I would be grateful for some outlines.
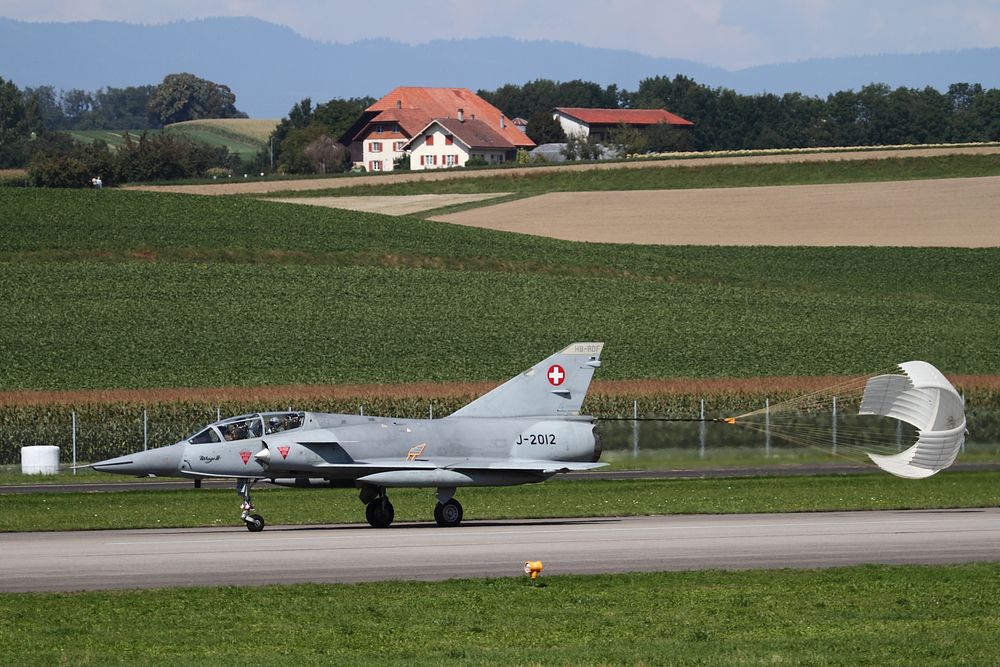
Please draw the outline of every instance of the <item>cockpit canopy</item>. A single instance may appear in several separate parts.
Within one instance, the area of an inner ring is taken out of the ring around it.
[[[265,435],[295,429],[301,427],[305,420],[305,412],[274,412],[238,416],[225,419],[208,426],[187,440],[191,444],[203,444],[259,438]]]

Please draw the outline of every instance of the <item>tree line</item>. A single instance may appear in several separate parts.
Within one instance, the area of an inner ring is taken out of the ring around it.
[[[203,118],[247,118],[246,114],[235,108],[235,96],[229,87],[186,73],[169,74],[157,85],[130,86],[122,88],[106,87],[93,92],[80,89],[62,90],[56,91],[53,86],[26,87],[22,94],[25,100],[33,100],[45,128],[52,131],[67,130],[140,130],[159,129],[168,124]]]
[[[94,93],[78,90],[56,93],[51,85],[21,90],[12,82],[0,78],[0,168],[27,167],[30,181],[34,185],[58,187],[83,187],[99,176],[104,183],[173,179],[202,175],[214,167],[231,168],[239,160],[225,149],[168,135],[147,134],[146,130],[161,128],[167,124],[203,118],[244,118],[248,116],[235,108],[235,96],[228,87],[187,73],[167,75],[159,85],[102,89]],[[139,131],[133,136],[126,134],[124,144],[112,152],[105,142],[98,140],[88,143],[75,141],[66,130],[102,129]]]
[[[534,141],[553,139],[539,129],[552,127],[543,120],[557,106],[637,109],[662,107],[695,123],[685,140],[691,150],[722,150],[994,141],[1000,140],[1000,89],[985,89],[978,83],[953,83],[945,93],[931,87],[919,89],[873,83],[860,89],[835,92],[824,98],[796,93],[742,95],[730,89],[709,87],[681,74],[672,78],[661,76],[643,79],[635,92],[583,81],[558,82],[541,79],[521,85],[508,84],[493,91],[481,90],[477,93],[512,117],[528,118],[528,133]],[[676,143],[679,137],[657,136],[650,143]]]
[[[556,107],[616,108],[628,109],[663,108],[695,123],[691,129],[679,129],[664,124],[639,130],[622,126],[612,133],[609,144],[621,153],[793,148],[1000,141],[1000,89],[984,89],[979,83],[954,83],[943,93],[932,87],[917,89],[874,83],[857,90],[839,91],[824,98],[796,93],[742,95],[730,89],[709,87],[681,74],[672,78],[661,76],[643,79],[635,91],[579,80],[564,82],[542,79],[476,92],[511,118],[526,118],[528,136],[537,143],[568,143],[563,153],[571,159],[592,159],[602,155],[602,148],[582,138],[567,137],[551,112]],[[272,136],[276,169],[292,173],[330,172],[349,168],[347,148],[334,143],[372,101],[372,98],[333,99],[314,107],[308,98],[295,105]]]
[[[527,134],[537,143],[567,142],[566,156],[584,159],[600,156],[602,150],[585,140],[566,136],[551,114],[555,107],[624,108],[664,108],[695,123],[689,130],[662,125],[639,130],[619,127],[608,142],[624,153],[673,150],[721,150],[1000,141],[1000,89],[984,89],[979,83],[954,83],[944,92],[928,87],[920,89],[873,84],[820,97],[795,93],[742,95],[730,89],[709,87],[683,75],[644,78],[635,91],[579,80],[560,82],[544,79],[477,92],[511,118],[527,118]],[[78,145],[59,131],[75,129],[153,130],[170,123],[193,119],[247,117],[235,107],[235,94],[226,86],[184,73],[168,75],[159,85],[101,89],[93,93],[77,90],[57,93],[49,86],[19,90],[13,83],[0,78],[0,168],[36,165],[34,183],[44,184],[66,164],[108,169],[101,161],[112,160],[109,182],[140,179],[148,180],[202,175],[213,167],[233,167],[233,158],[221,150],[209,155],[203,147],[180,139],[139,136],[130,139],[123,150],[132,154],[131,162],[122,161],[105,146]],[[295,104],[275,130],[267,148],[258,155],[253,168],[288,173],[329,173],[350,168],[348,148],[337,141],[374,101],[373,97],[334,99],[315,105],[309,97]],[[163,160],[163,170],[152,169],[156,159]]]

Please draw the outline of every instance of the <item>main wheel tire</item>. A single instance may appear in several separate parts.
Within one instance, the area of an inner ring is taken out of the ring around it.
[[[452,498],[445,503],[438,503],[435,508],[434,513],[434,517],[437,524],[442,527],[453,527],[457,526],[461,523],[463,516],[463,509],[460,503],[456,499]]]
[[[265,525],[263,517],[258,514],[254,514],[247,517],[245,521],[247,529],[251,532],[258,532],[262,531]]]
[[[388,528],[392,523],[394,516],[394,508],[388,500],[376,499],[366,505],[366,518],[369,524],[375,528]]]

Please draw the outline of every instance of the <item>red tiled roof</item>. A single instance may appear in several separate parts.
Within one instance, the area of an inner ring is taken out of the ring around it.
[[[472,149],[493,149],[512,150],[517,147],[489,124],[478,119],[471,119],[467,118],[463,121],[453,118],[439,118],[433,120],[428,126],[438,124]]]
[[[398,125],[407,138],[411,137],[425,127],[429,119],[424,112],[418,110],[394,108],[379,112],[354,136],[353,140],[362,140],[371,132],[376,125],[381,124],[385,125],[394,123]]]
[[[666,123],[676,126],[693,126],[693,123],[677,115],[662,109],[597,109],[591,108],[557,107],[556,111],[588,124],[597,124],[616,125],[620,124],[641,125],[654,125],[660,123]]]
[[[433,119],[456,118],[459,109],[464,109],[465,119],[482,121],[515,146],[530,148],[535,146],[534,142],[516,127],[510,119],[504,119],[504,128],[500,122],[502,112],[468,89],[458,88],[398,87],[367,108],[366,112],[381,112],[372,120],[377,123],[384,113],[412,113],[414,119],[421,114],[424,120],[411,132],[409,124],[399,120],[400,124],[411,134],[418,131]]]

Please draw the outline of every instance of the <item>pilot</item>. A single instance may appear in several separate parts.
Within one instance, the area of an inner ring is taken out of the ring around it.
[[[273,433],[278,432],[281,428],[281,422],[276,416],[272,416],[268,422],[268,426],[267,433]]]

